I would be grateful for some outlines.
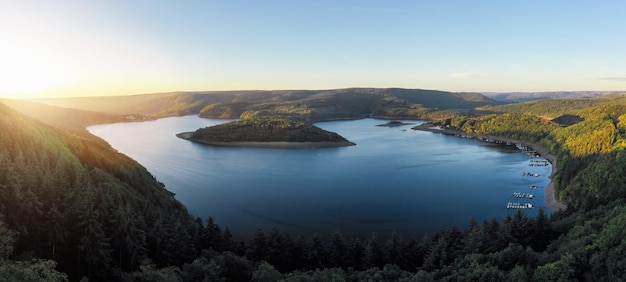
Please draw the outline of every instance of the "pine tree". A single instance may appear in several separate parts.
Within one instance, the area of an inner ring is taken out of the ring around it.
[[[384,261],[387,263],[397,265],[402,267],[405,262],[404,251],[405,247],[404,240],[401,235],[394,230],[385,245],[384,250]]]
[[[328,250],[330,262],[333,267],[346,267],[347,246],[344,237],[339,231],[335,231],[332,236],[329,250]]]

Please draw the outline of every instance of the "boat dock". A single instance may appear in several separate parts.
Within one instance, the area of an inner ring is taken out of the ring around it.
[[[532,199],[534,198],[533,194],[527,193],[514,192],[513,194],[512,192],[512,197],[517,198],[523,198]]]
[[[530,160],[530,163],[527,165],[532,167],[535,166],[548,166],[549,164],[550,163],[546,160]]]
[[[533,207],[534,206],[530,203],[508,202],[510,203],[507,203],[507,209],[532,209]]]

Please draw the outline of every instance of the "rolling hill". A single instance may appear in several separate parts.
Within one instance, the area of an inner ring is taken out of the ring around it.
[[[255,116],[280,116],[304,119],[314,121],[343,118],[351,119],[372,116],[387,118],[424,118],[439,111],[452,110],[468,111],[480,106],[501,104],[478,93],[455,93],[431,90],[390,88],[383,89],[373,88],[350,88],[348,89],[322,90],[241,91],[178,92],[124,96],[90,97],[50,99],[41,99],[36,101],[52,105],[116,115],[136,114],[153,118],[158,117],[198,114],[203,117],[218,118],[235,118]]]

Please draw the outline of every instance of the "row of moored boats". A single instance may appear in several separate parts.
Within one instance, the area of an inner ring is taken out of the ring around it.
[[[509,209],[532,209],[533,205],[531,203],[523,202],[508,202],[506,206],[508,210]],[[530,193],[513,192],[511,196],[514,198],[525,199],[533,199],[534,195]],[[529,165],[530,167],[537,166],[548,166],[549,162],[546,160],[537,160],[531,159]],[[540,175],[536,173],[527,172],[523,172],[522,175],[523,176],[539,177]],[[530,189],[534,189],[541,188],[540,186],[533,184],[528,186]]]

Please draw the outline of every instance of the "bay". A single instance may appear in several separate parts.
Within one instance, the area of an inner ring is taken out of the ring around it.
[[[545,188],[529,189],[532,184],[544,187],[549,183],[550,166],[530,167],[529,157],[513,147],[496,145],[476,140],[412,130],[410,125],[389,128],[375,126],[387,121],[374,119],[320,122],[315,124],[324,129],[335,132],[354,142],[357,146],[311,150],[287,150],[244,148],[212,147],[177,138],[174,134],[223,123],[229,120],[205,119],[194,116],[164,118],[153,121],[97,125],[87,128],[91,133],[104,139],[114,148],[141,163],[181,201],[192,214],[203,219],[211,215],[220,226],[230,228],[237,238],[246,239],[252,237],[257,227],[267,231],[274,226],[294,234],[309,236],[315,231],[326,237],[338,230],[346,236],[367,237],[374,233],[383,238],[395,230],[407,237],[420,237],[454,225],[464,228],[473,217],[480,221],[494,218],[501,219],[517,210],[506,209],[506,202],[530,202],[536,207],[523,211],[530,215],[536,215],[539,207],[545,207]],[[535,198],[531,200],[511,198],[513,192],[533,193]],[[539,173],[540,177],[522,176],[522,172]]]

